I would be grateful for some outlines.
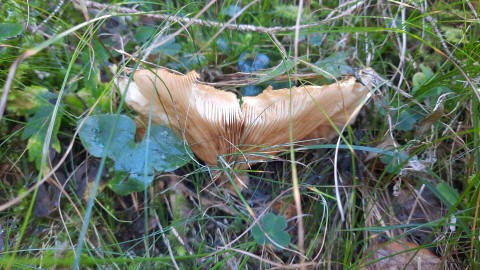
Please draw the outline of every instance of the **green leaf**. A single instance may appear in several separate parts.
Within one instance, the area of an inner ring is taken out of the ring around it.
[[[156,172],[167,172],[172,171],[184,165],[190,160],[191,152],[176,135],[172,130],[165,126],[156,125],[152,125],[146,134],[142,142],[138,143],[134,142],[134,136],[136,128],[134,121],[128,117],[123,115],[98,115],[88,117],[79,132],[80,138],[84,146],[93,156],[100,157],[106,156],[114,161],[115,177],[109,182],[109,186],[116,192],[122,195],[137,191],[141,191],[150,185]]]
[[[35,114],[39,108],[46,106],[53,106],[49,102],[49,100],[56,100],[58,96],[57,94],[48,91],[48,89],[40,86],[35,85],[33,86],[26,86],[21,90],[15,89],[10,93],[8,98],[9,106],[9,111],[14,112],[20,115],[26,115]]]
[[[408,160],[409,157],[407,153],[403,151],[399,150],[390,151],[390,152],[391,153],[382,155],[380,159],[383,163],[387,165],[385,168],[386,171],[390,173],[398,174],[403,167],[404,163]]]
[[[57,98],[57,95],[47,91],[41,93],[33,99],[37,102],[33,107],[35,110],[35,114],[29,118],[27,124],[22,133],[22,140],[28,139],[27,148],[29,161],[34,161],[37,169],[41,170],[41,164],[43,153],[43,147],[47,136],[51,136],[51,147],[58,152],[61,150],[60,143],[57,136],[63,115],[60,109],[57,114],[51,135],[47,134],[50,121],[51,121],[54,108],[54,105],[49,102],[49,100],[53,100]]]
[[[134,122],[129,117],[122,115],[97,115],[88,117],[79,132],[80,139],[87,150],[95,157],[112,156],[118,151],[124,150],[124,147],[128,142],[133,141],[136,127]],[[111,137],[110,146],[108,144]],[[112,134],[113,130],[114,137]]]
[[[15,23],[0,23],[0,40],[2,40],[20,35],[23,31],[23,27],[21,24]]]
[[[457,44],[460,43],[465,43],[468,41],[465,34],[463,29],[459,28],[450,27],[444,26],[442,26],[441,29],[444,33],[445,39],[450,42],[453,43]]]
[[[169,62],[167,65],[169,68],[177,70],[188,70],[195,69],[195,67],[200,67],[205,65],[207,61],[204,55],[186,53],[182,55],[182,56],[178,58],[178,62]]]
[[[440,182],[435,188],[438,193],[441,200],[444,203],[449,207],[451,207],[456,204],[460,197],[460,196],[457,190],[443,182]]]
[[[277,77],[285,73],[290,71],[294,66],[294,61],[291,59],[287,59],[282,61],[279,65],[275,66],[274,68],[263,73],[259,76],[263,76],[259,82],[257,83],[260,83],[268,81]]]
[[[413,129],[415,124],[421,119],[425,116],[419,113],[416,109],[412,108],[402,108],[399,113],[398,110],[392,111],[392,115],[396,120],[395,128],[396,130],[405,131],[409,131]]]
[[[122,172],[116,172],[112,179],[108,182],[108,186],[115,192],[118,194],[123,195],[127,195],[131,192],[137,190],[144,190],[146,187],[143,183],[142,181],[137,181],[134,179],[130,179],[129,177],[129,173],[124,171],[120,171]]]
[[[412,83],[414,87],[417,87],[427,82],[427,78],[423,72],[418,72],[414,74],[412,78]]]
[[[166,43],[161,45],[162,46],[155,47],[152,51],[152,53],[157,54],[161,54],[171,56],[176,54],[181,50],[182,46],[176,42],[175,38],[168,40]]]
[[[421,72],[415,73],[412,77],[412,86],[413,84],[412,92],[413,96],[418,100],[416,101],[423,102],[427,98],[438,99],[439,96],[444,93],[451,92],[447,85],[441,85],[446,83],[444,82],[438,81],[434,76],[432,69],[428,66],[422,63],[419,66]]]
[[[323,59],[318,60],[314,65],[316,67],[312,67],[312,70],[317,73],[320,74],[326,78],[330,79],[334,79],[346,74],[353,74],[354,72],[351,66],[348,65],[345,60],[349,57],[349,52],[337,52]]]
[[[291,241],[291,237],[285,230],[287,226],[287,220],[282,216],[278,216],[272,213],[267,213],[262,219],[259,224],[257,223],[252,229],[252,235],[256,243],[263,245],[271,244],[278,249],[282,249],[289,245]]]
[[[419,66],[419,67],[423,74],[425,74],[425,76],[427,80],[431,79],[434,75],[434,74],[431,68],[428,66],[422,63]]]
[[[298,11],[298,6],[292,5],[285,5],[279,4],[281,5],[275,5],[275,16],[280,18],[284,18],[293,21],[295,21],[297,17]]]
[[[224,15],[228,15],[226,16],[232,17],[241,10],[242,7],[240,5],[232,4],[226,8],[222,8],[221,13]]]
[[[156,27],[146,26],[139,26],[141,27],[137,27],[135,32],[134,37],[136,41],[137,42],[141,44],[147,41],[156,33],[157,29]]]

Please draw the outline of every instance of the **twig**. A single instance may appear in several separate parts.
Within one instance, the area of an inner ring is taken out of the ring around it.
[[[234,24],[224,23],[208,20],[204,20],[195,18],[191,19],[186,17],[174,16],[167,14],[154,14],[145,12],[141,12],[133,8],[113,6],[108,4],[99,3],[92,1],[85,1],[85,5],[89,8],[112,11],[117,11],[115,12],[135,15],[139,15],[154,19],[184,24],[185,23],[208,27],[215,27],[244,32],[272,33],[289,32],[295,31],[297,25],[282,27],[267,27],[243,24]],[[349,14],[342,13],[337,16],[326,19],[313,23],[300,25],[298,28],[302,30],[316,27],[327,24],[332,21],[336,20]],[[81,0],[74,0],[75,4]]]
[[[35,33],[38,29],[44,25],[53,18],[63,5],[64,4],[64,0],[60,0],[56,7],[55,8],[52,13],[50,13],[48,17],[44,19],[41,23],[33,28],[32,33]]]
[[[166,231],[164,229],[160,222],[158,215],[155,212],[154,216],[155,220],[157,224],[156,224],[162,233],[161,234],[163,241],[167,248],[172,262],[175,268],[175,269],[179,270],[180,269],[176,261],[169,241],[166,237],[164,232]],[[182,239],[177,237],[177,239]],[[172,228],[174,229],[173,226]],[[176,234],[175,236],[177,236]],[[183,240],[182,241],[183,243]]]

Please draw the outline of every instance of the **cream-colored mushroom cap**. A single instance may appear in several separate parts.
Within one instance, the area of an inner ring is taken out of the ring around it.
[[[138,114],[146,122],[151,117],[152,123],[169,125],[181,136],[185,138],[194,153],[208,165],[216,165],[218,156],[223,156],[229,162],[236,160],[242,163],[259,161],[263,159],[258,153],[265,152],[273,154],[284,149],[284,145],[290,142],[290,128],[291,126],[294,141],[317,139],[329,140],[338,135],[337,130],[353,121],[369,92],[367,88],[350,77],[330,85],[322,86],[305,86],[274,90],[270,87],[255,97],[245,97],[240,101],[234,93],[220,90],[198,82],[198,75],[194,70],[185,75],[178,75],[159,68],[155,73],[148,70],[135,71],[132,82],[127,86],[127,79],[119,80],[118,85],[125,98],[126,104]]]

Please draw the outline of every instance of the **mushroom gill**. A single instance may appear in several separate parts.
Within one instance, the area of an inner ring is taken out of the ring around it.
[[[224,156],[227,162],[236,162],[244,165],[234,165],[243,168],[245,164],[264,160],[258,153],[267,152],[274,154],[284,149],[283,145],[290,143],[290,124],[292,128],[293,141],[320,139],[327,141],[338,135],[337,130],[353,121],[362,103],[370,92],[367,87],[355,81],[352,76],[333,84],[324,86],[305,86],[274,90],[270,87],[255,97],[243,97],[241,104],[234,93],[220,90],[198,82],[198,75],[194,70],[185,75],[178,75],[162,69],[157,69],[156,72],[145,70],[134,71],[132,82],[127,86],[128,79],[119,80],[118,84],[128,106],[138,113],[139,117],[147,123],[150,116],[153,123],[171,126],[179,135],[184,137],[195,154],[208,165],[217,165],[217,156]]]

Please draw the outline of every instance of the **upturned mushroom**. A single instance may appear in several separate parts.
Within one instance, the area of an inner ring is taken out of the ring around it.
[[[354,120],[362,103],[369,93],[367,87],[357,82],[353,76],[327,86],[305,86],[274,90],[270,86],[256,97],[243,97],[240,101],[234,93],[216,89],[198,81],[199,76],[194,70],[185,75],[177,75],[163,69],[158,69],[154,72],[147,70],[138,70],[134,72],[132,80],[129,84],[126,78],[119,80],[118,85],[125,98],[126,105],[138,113],[140,119],[147,123],[151,116],[151,123],[168,125],[185,139],[197,157],[210,166],[216,166],[220,155],[232,168],[245,169],[250,164],[264,160],[268,157],[286,149],[286,145],[292,141],[290,137],[290,127],[294,142],[313,140],[317,143],[322,140],[326,142],[338,135],[338,130]],[[236,176],[236,182],[246,187],[245,178]]]

